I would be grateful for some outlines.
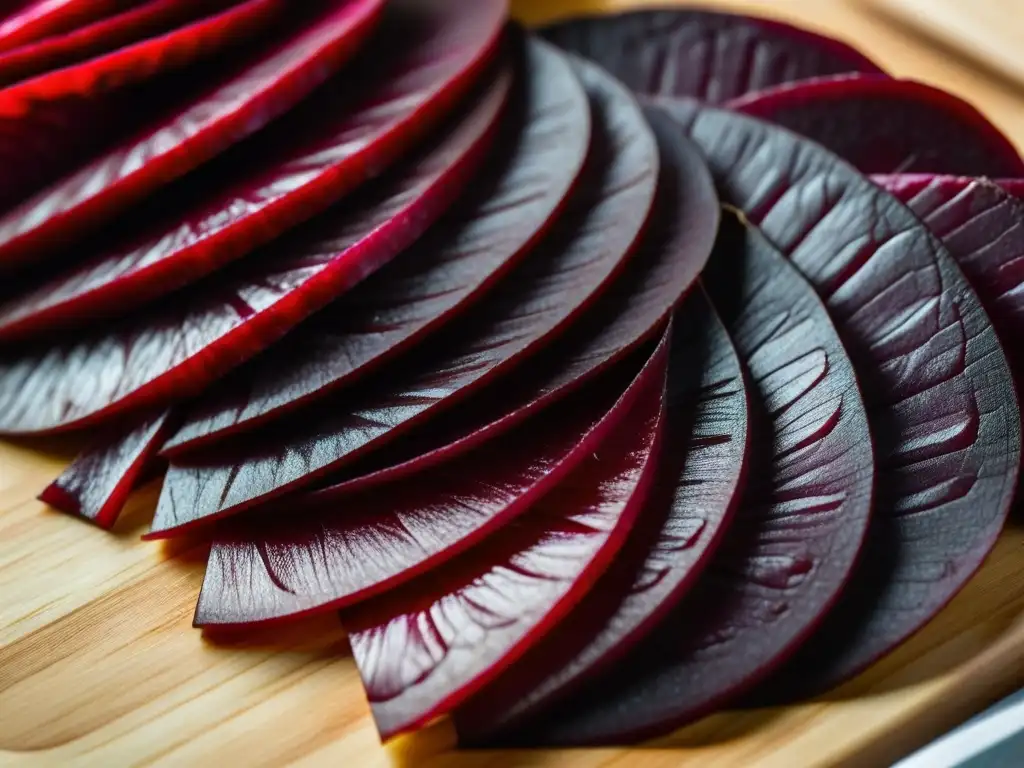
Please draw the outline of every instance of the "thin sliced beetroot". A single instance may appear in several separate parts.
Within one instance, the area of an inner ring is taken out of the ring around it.
[[[473,184],[473,193],[401,257],[350,293],[344,295],[289,336],[288,344],[275,346],[202,398],[167,448],[168,455],[190,451],[237,432],[244,431],[327,394],[409,348],[476,301],[534,247],[559,214],[582,169],[590,142],[590,109],[585,92],[562,54],[536,39],[526,42],[520,89],[514,97],[505,135],[498,142],[502,149]]]
[[[920,628],[965,584],[995,543],[1013,498],[1020,458],[1019,414],[1007,360],[978,298],[944,247],[907,208],[836,156],[782,128],[738,114],[679,99],[667,107],[703,149],[724,200],[743,211],[813,284],[824,300],[857,369],[868,409],[878,462],[878,496],[866,551],[849,589],[820,632],[798,656],[789,681],[819,691],[858,672]]]
[[[157,454],[164,440],[173,430],[177,422],[170,410],[106,434],[87,449],[49,486],[38,496],[41,501],[64,512],[85,518],[104,528],[109,528],[115,523],[131,492],[158,459]]]
[[[343,503],[293,506],[285,516],[277,510],[239,520],[214,542],[196,614],[196,625],[255,623],[345,607],[389,590],[441,565],[511,522],[537,502],[599,448],[611,432],[628,416],[641,386],[636,385],[623,392],[630,382],[619,375],[587,392],[550,420],[525,424],[500,443],[385,488],[348,496]]]
[[[494,536],[432,574],[390,594],[341,613],[380,735],[384,740],[451,711],[515,661],[573,609],[616,556],[646,500],[656,472],[664,422],[667,345],[665,341],[635,381],[634,406],[597,452],[538,504]]]
[[[305,21],[281,42],[255,54],[216,80],[197,97],[170,108],[167,115],[88,164],[0,216],[0,272],[35,262],[86,230],[94,230],[159,187],[197,167],[286,112],[325,81],[355,53],[374,26],[385,6],[384,0],[327,0],[316,14],[299,13]],[[4,97],[9,89],[0,93],[0,118],[4,123],[4,156],[34,146],[32,136],[18,131],[19,124],[30,128],[44,119],[32,113],[38,107],[47,112],[46,121],[54,122],[63,107]]]
[[[816,141],[847,160],[864,173],[898,173],[917,172],[970,175],[1007,176],[1024,175],[1024,163],[1012,143],[973,106],[945,91],[916,82],[879,76],[857,75],[815,79],[748,95],[727,104],[731,108],[781,125]]]
[[[493,141],[511,83],[512,72],[504,67],[457,123],[401,168],[367,188],[358,200],[348,201],[343,212],[329,212],[238,265],[216,281],[210,281],[186,298],[170,297],[155,309],[46,347],[13,350],[0,355],[0,432],[44,432],[90,426],[125,410],[161,407],[197,394],[212,382],[279,339],[286,332],[410,244],[451,205],[483,161]]]
[[[661,10],[632,11],[617,15],[576,18],[547,27],[542,34],[557,45],[598,62],[636,92],[672,96],[693,96],[712,103],[726,102],[744,94],[784,83],[813,77],[851,72],[881,73],[879,67],[847,44],[775,21],[703,10]]]
[[[467,11],[446,1],[419,5],[396,1],[379,32],[402,52],[382,67],[376,55],[368,55],[266,132],[220,162],[214,162],[147,206],[156,213],[125,238],[119,233],[80,266],[29,287],[20,287],[17,295],[0,306],[0,339],[8,340],[60,325],[80,326],[83,318],[122,312],[192,282],[242,256],[319,213],[373,176],[382,172],[447,115],[478,78],[495,53],[504,18],[503,1],[487,0]]]
[[[0,51],[6,51],[55,35],[70,31],[119,12],[132,4],[135,0],[29,0],[0,20]]]
[[[568,617],[510,669],[457,710],[454,717],[461,744],[481,744],[498,739],[517,723],[561,698],[622,658],[631,647],[656,627],[690,587],[720,543],[740,499],[745,482],[748,444],[748,401],[741,366],[729,336],[703,291],[698,289],[676,315],[669,364],[668,402],[662,459],[648,505],[615,562]]]
[[[635,248],[651,212],[658,176],[658,147],[638,105],[625,89],[595,66],[581,62],[576,65],[594,109],[594,142],[579,192],[550,235],[502,282],[488,300],[432,344],[417,349],[411,359],[400,359],[360,384],[360,391],[339,393],[256,439],[241,440],[229,451],[172,461],[150,535],[161,538],[265,502],[311,485],[329,473],[383,445],[503,377],[564,333],[616,278]]]
[[[1024,178],[1005,178],[996,180],[996,183],[1010,194],[1020,199],[1024,199]]]

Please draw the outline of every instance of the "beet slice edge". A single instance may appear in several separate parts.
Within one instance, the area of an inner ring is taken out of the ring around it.
[[[6,51],[57,34],[71,30],[91,21],[103,18],[117,12],[127,4],[126,0],[38,0],[32,0],[0,20],[0,51]]]

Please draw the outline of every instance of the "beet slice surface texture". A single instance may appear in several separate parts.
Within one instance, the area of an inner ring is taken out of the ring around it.
[[[559,214],[582,170],[590,142],[590,109],[585,92],[562,53],[533,38],[525,43],[522,76],[507,119],[508,131],[497,141],[502,148],[472,185],[470,194],[408,251],[356,289],[343,296],[290,335],[288,344],[272,348],[202,398],[168,448],[168,454],[192,449],[237,432],[246,431],[297,406],[311,402],[408,349],[476,301],[534,247]]]
[[[330,211],[183,298],[171,296],[156,309],[110,323],[48,347],[15,348],[0,355],[0,432],[45,432],[89,426],[129,409],[155,408],[196,395],[227,372],[275,342],[298,323],[400,252],[446,211],[482,163],[491,147],[513,75],[504,67],[452,129],[445,132],[413,159],[365,189],[358,200],[345,201],[343,212]]]
[[[906,207],[838,157],[784,129],[746,116],[679,100],[665,106],[704,151],[724,201],[740,209],[805,275],[823,298],[855,365],[864,394],[876,448],[878,488],[875,512],[862,562],[842,599],[819,632],[798,655],[788,682],[819,691],[855,674],[920,628],[964,585],[994,545],[1012,501],[1020,460],[1019,416],[1011,375],[993,328],[972,288],[944,247]]]
[[[415,11],[409,2],[397,3],[379,33],[403,51],[384,69],[373,55],[350,67],[336,80],[337,88],[323,87],[296,110],[222,162],[215,161],[149,207],[158,213],[136,233],[100,247],[100,253],[53,279],[46,275],[40,283],[0,305],[0,339],[9,339],[62,324],[79,325],[83,317],[125,310],[199,279],[317,214],[392,163],[446,114],[477,78],[493,54],[502,25],[502,3],[490,0],[464,12],[437,1]]]
[[[712,103],[725,102],[752,91],[758,91],[778,84],[820,76],[851,72],[881,73],[879,67],[848,45],[776,21],[702,10],[662,10],[635,10],[617,15],[574,18],[545,28],[541,34],[559,46],[597,62],[638,93],[672,96],[693,96]]]
[[[115,523],[129,496],[158,457],[158,452],[163,442],[177,424],[176,415],[169,410],[108,433],[80,454],[62,474],[40,494],[39,499],[45,503],[64,512],[85,518],[104,528],[109,528]]]
[[[635,249],[652,210],[659,170],[658,147],[638,105],[626,89],[593,65],[579,61],[576,65],[594,109],[594,141],[579,193],[547,238],[499,285],[486,302],[411,359],[400,359],[359,384],[361,391],[343,392],[271,428],[258,440],[247,436],[231,449],[174,460],[168,473],[150,537],[167,536],[308,487],[333,471],[378,448],[503,377],[559,338],[613,282]]]
[[[608,567],[626,539],[649,494],[657,466],[664,424],[667,344],[661,344],[632,386],[639,389],[629,413],[598,450],[598,457],[591,456],[537,505],[476,547],[422,579],[341,614],[378,729],[384,740],[449,712],[516,660],[570,612]]]
[[[641,385],[630,387],[630,377],[616,376],[578,397],[546,423],[528,422],[504,440],[396,484],[324,505],[291,504],[287,517],[277,510],[238,519],[214,543],[196,613],[196,625],[241,624],[294,617],[314,611],[338,609],[383,593],[432,570],[511,523],[599,449],[604,440],[630,412]]]
[[[287,38],[253,54],[185,104],[170,107],[166,116],[122,142],[118,146],[0,216],[0,272],[32,262],[86,230],[93,230],[164,184],[189,172],[290,109],[330,77],[355,53],[381,16],[384,0],[330,0],[300,25]],[[5,102],[0,92],[0,116],[19,116],[28,124],[35,122],[28,113],[33,104],[14,99]],[[16,130],[6,139],[23,148],[33,146],[31,141],[22,142]]]
[[[7,51],[47,37],[69,31],[118,12],[131,4],[130,0],[36,0],[24,4],[0,20],[0,51]]]
[[[997,176],[1024,175],[1024,163],[1012,143],[973,106],[945,91],[917,82],[879,76],[861,75],[819,79],[786,85],[731,101],[728,107],[762,119],[769,120],[812,139],[856,166],[861,172],[880,174],[913,172]]]
[[[461,707],[453,716],[461,745],[486,745],[529,717],[570,693],[625,656],[629,649],[656,627],[692,586],[724,536],[745,487],[748,444],[748,403],[742,368],[729,336],[703,291],[697,289],[675,316],[670,356],[666,427],[661,460],[648,504],[616,561],[563,623],[542,640],[515,665]]]

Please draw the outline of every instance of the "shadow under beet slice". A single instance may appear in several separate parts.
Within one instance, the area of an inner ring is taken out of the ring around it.
[[[863,390],[876,449],[878,482],[875,511],[865,553],[848,590],[817,635],[796,657],[788,683],[817,692],[854,675],[919,629],[965,584],[995,544],[1012,501],[1020,462],[1020,423],[1011,374],[995,333],[974,291],[944,247],[904,205],[831,153],[782,128],[743,115],[679,100],[665,106],[704,151],[724,202],[739,208],[795,264],[821,295],[853,361]]]
[[[814,140],[851,163],[864,173],[896,173],[919,172],[969,175],[1008,176],[1024,175],[1024,163],[1011,142],[974,107],[953,95],[924,84],[880,76],[859,75],[817,79],[748,95],[727,104],[731,108],[781,125]]]
[[[31,0],[27,2],[21,2],[18,7],[0,19],[0,51],[7,51],[55,35],[70,31],[123,10],[132,4],[132,0]]]
[[[172,104],[161,118],[102,155],[0,216],[0,272],[35,264],[87,230],[95,230],[156,189],[194,169],[283,114],[323,83],[357,51],[381,14],[385,0],[327,0],[314,15],[307,11],[296,15],[304,23],[288,25],[289,34],[282,41],[260,49],[218,77],[197,96],[183,104]],[[31,131],[40,120],[31,113],[37,107],[46,112],[45,123],[57,121],[60,109],[51,104],[9,99],[0,91],[0,119],[4,121],[2,153],[21,161],[15,151],[35,146],[31,135],[19,136],[19,120]]]
[[[167,448],[166,455],[180,454],[252,428],[333,391],[417,343],[474,303],[532,249],[560,214],[583,167],[590,142],[590,108],[584,90],[563,55],[537,39],[525,42],[522,75],[505,123],[508,128],[498,140],[501,152],[495,152],[467,195],[414,246],[389,265],[290,334],[288,344],[275,346],[203,397]]]
[[[195,625],[240,624],[294,617],[316,611],[341,608],[383,593],[438,566],[498,531],[532,506],[601,447],[604,440],[630,412],[641,384],[628,388],[629,379],[618,375],[586,392],[544,422],[529,422],[498,443],[395,484],[366,493],[349,495],[343,502],[314,505],[292,504],[287,514],[278,509],[234,521],[214,542],[197,608]]]
[[[805,78],[851,72],[881,73],[880,68],[859,52],[844,43],[772,20],[701,10],[665,9],[633,11],[615,15],[575,18],[546,27],[541,34],[561,47],[596,61],[638,93],[693,96],[712,103],[724,102],[750,92]]]
[[[156,308],[77,335],[48,347],[15,348],[0,354],[0,433],[43,432],[89,426],[126,410],[161,407],[197,394],[221,376],[276,341],[298,323],[396,255],[448,209],[482,163],[491,147],[509,90],[513,73],[506,67],[455,125],[409,162],[365,188],[357,199],[346,201],[344,211],[330,211],[199,287],[187,296],[171,296]]]
[[[654,202],[659,165],[657,145],[640,109],[628,91],[595,66],[581,62],[576,65],[594,110],[592,151],[577,193],[549,235],[502,281],[486,301],[437,338],[360,383],[357,391],[339,393],[288,420],[272,425],[260,438],[241,439],[230,450],[174,460],[168,473],[150,537],[163,537],[310,486],[331,472],[376,449],[500,379],[561,336],[614,281],[638,243]]]
[[[562,624],[546,636],[517,663],[457,710],[454,717],[461,745],[492,745],[506,738],[516,742],[515,728],[617,662],[658,624],[691,587],[721,541],[741,497],[746,475],[748,443],[748,404],[742,369],[730,338],[703,291],[697,289],[675,316],[669,366],[667,414],[662,454],[650,500],[615,562]]]
[[[664,422],[667,339],[636,378],[633,407],[599,449],[533,508],[476,547],[425,577],[375,600],[342,612],[342,618],[381,738],[387,739],[450,712],[511,664],[569,614],[615,558],[647,498],[656,471]]]

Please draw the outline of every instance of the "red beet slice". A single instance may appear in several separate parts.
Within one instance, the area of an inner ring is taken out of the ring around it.
[[[0,51],[6,51],[32,42],[75,29],[118,12],[131,4],[131,0],[30,0],[0,20]]]
[[[338,300],[290,336],[288,344],[274,347],[205,396],[167,448],[168,455],[180,454],[257,425],[327,394],[417,343],[475,301],[523,257],[554,222],[581,171],[590,141],[590,109],[583,89],[563,55],[544,43],[532,39],[525,46],[521,92],[516,95],[504,140],[498,139],[503,148],[474,183],[473,198],[459,205],[398,260]]]
[[[516,660],[573,609],[615,557],[647,497],[656,471],[664,417],[667,344],[662,344],[638,378],[634,406],[601,448],[534,508],[460,558],[452,561],[426,578],[341,614],[377,725],[383,740],[417,727],[453,709]]]
[[[824,300],[857,369],[867,405],[878,459],[878,492],[875,514],[863,562],[842,601],[792,669],[808,688],[821,689],[855,674],[920,628],[964,585],[995,543],[1011,503],[1019,467],[1020,435],[1018,409],[1007,361],[980,301],[944,247],[909,210],[838,157],[782,128],[744,116],[679,100],[668,108],[704,150],[724,200],[741,209],[814,285]]]
[[[628,650],[660,623],[693,583],[721,541],[742,493],[746,471],[748,403],[740,362],[725,329],[702,291],[696,291],[676,315],[669,364],[668,408],[662,459],[649,504],[615,563],[567,618],[516,664],[454,713],[461,744],[484,743],[562,697],[622,658]]]
[[[847,44],[775,21],[703,10],[662,10],[638,10],[617,15],[576,18],[550,26],[541,33],[557,45],[596,61],[638,93],[694,96],[711,103],[724,102],[750,92],[805,78],[849,72],[881,73],[879,67]]]
[[[436,567],[488,537],[526,511],[596,451],[633,407],[639,383],[622,394],[629,381],[617,377],[579,398],[547,423],[526,423],[506,440],[398,484],[345,498],[344,502],[315,506],[295,505],[286,516],[277,511],[237,521],[213,546],[196,614],[196,625],[251,623],[300,616],[316,610],[338,609],[385,592]]]
[[[84,230],[95,229],[155,189],[183,175],[259,129],[290,108],[324,82],[354,54],[382,12],[384,0],[329,0],[322,9],[282,42],[256,54],[205,89],[200,97],[171,109],[169,114],[108,152],[0,217],[0,271],[39,261],[47,252],[64,245]],[[35,104],[15,100],[6,101],[0,91],[0,117],[15,116],[28,127],[39,121],[30,113]],[[34,145],[31,137],[20,133],[17,120],[4,140],[23,153]],[[60,108],[45,121],[55,121]],[[43,109],[53,111],[52,105],[42,104]]]
[[[1024,199],[1024,179],[1017,178],[1013,179],[1007,179],[999,179],[995,182],[1010,194],[1018,198]]]
[[[375,174],[380,173],[445,116],[476,79],[495,50],[504,17],[502,3],[491,0],[473,5],[473,12],[436,2],[420,8],[397,2],[380,32],[403,52],[384,68],[374,56],[364,62],[369,71],[358,65],[337,79],[337,88],[323,88],[296,111],[222,163],[215,162],[151,206],[158,214],[131,237],[117,237],[81,266],[24,290],[0,307],[0,339],[12,339],[60,324],[81,325],[81,318],[125,310],[191,282],[237,258],[317,214]],[[362,85],[354,99],[350,78]]]
[[[728,104],[733,109],[780,124],[818,142],[850,162],[864,173],[895,173],[918,172],[971,175],[1012,176],[1024,174],[1024,163],[1010,141],[970,104],[942,90],[913,81],[897,80],[882,76],[859,75],[817,79],[809,82],[790,84],[745,96]]]
[[[48,487],[39,496],[40,500],[59,510],[88,519],[102,527],[109,528],[115,523],[129,496],[155,459],[164,439],[172,432],[176,422],[171,412],[167,411],[106,435],[85,451]]]
[[[153,310],[44,348],[14,349],[0,356],[0,432],[43,432],[89,426],[128,409],[156,408],[198,394],[210,383],[276,341],[297,324],[410,244],[450,205],[481,164],[493,140],[510,85],[511,72],[504,68],[457,124],[399,170],[368,187],[358,200],[347,201],[344,212],[330,212],[238,265],[185,299],[173,296]]]
[[[361,391],[340,393],[257,439],[243,440],[229,452],[176,460],[171,464],[150,536],[162,537],[265,502],[310,485],[332,471],[377,448],[502,377],[561,335],[615,279],[638,241],[652,207],[658,174],[658,148],[640,109],[627,90],[596,67],[582,62],[576,65],[595,111],[591,160],[579,194],[554,230],[477,310],[465,316],[449,333],[420,350],[412,360],[401,360],[360,384]]]

